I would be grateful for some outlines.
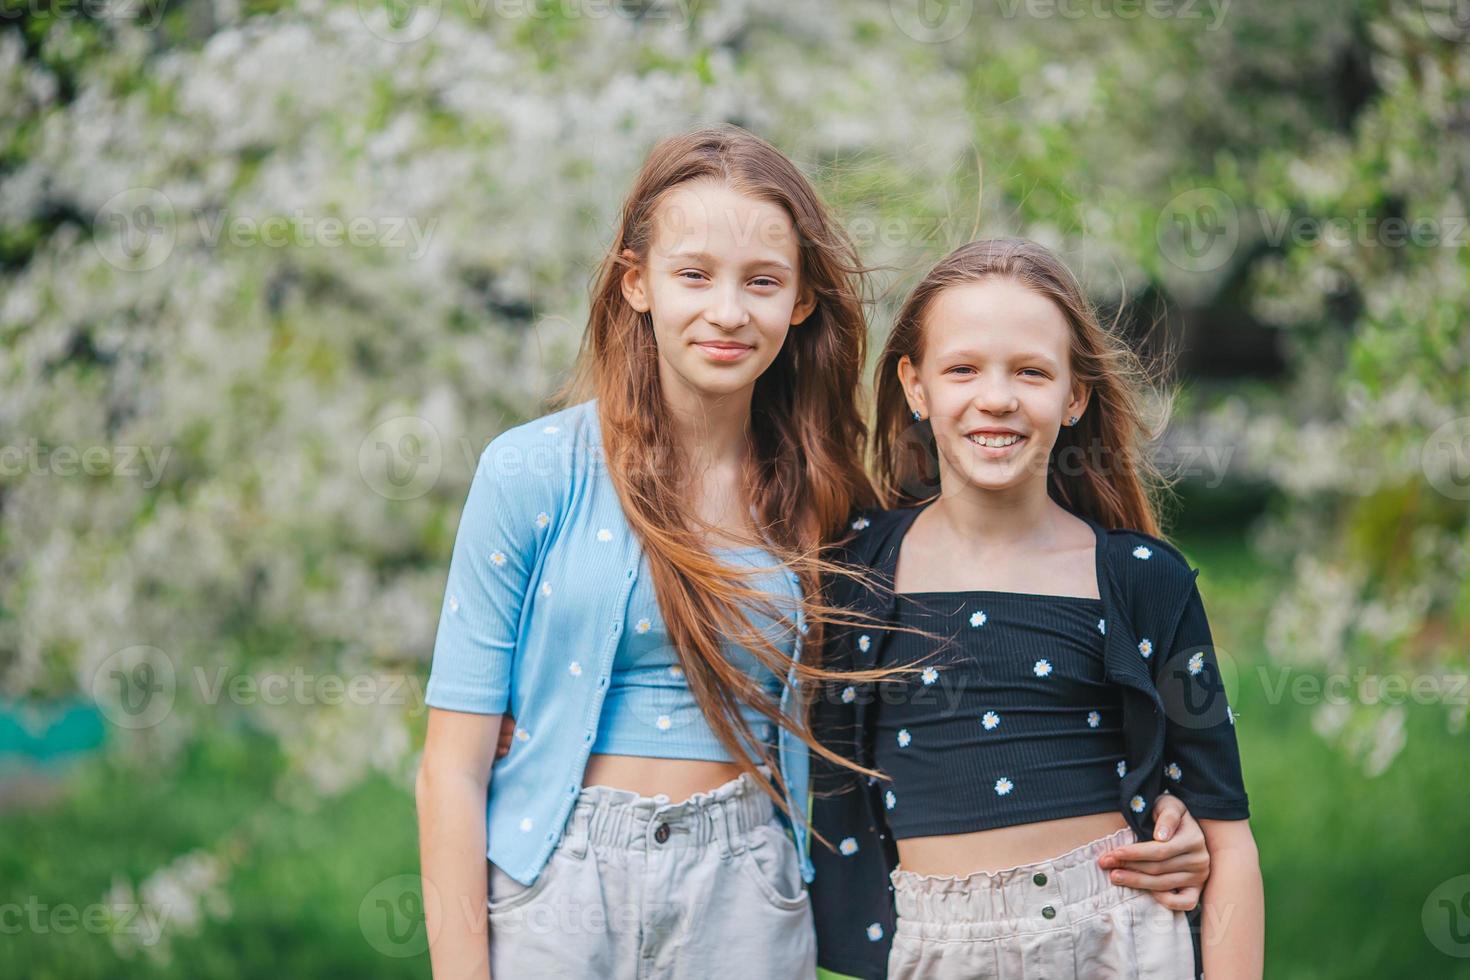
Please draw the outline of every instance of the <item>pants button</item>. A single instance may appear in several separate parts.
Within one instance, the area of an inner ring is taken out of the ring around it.
[[[1056,911],[1053,906],[1047,905],[1042,908],[1041,913],[1043,917],[1049,920],[1054,918],[1056,915]]]
[[[654,838],[659,844],[665,843],[668,839],[670,835],[670,830],[668,824],[661,824],[655,829]]]
[[[1038,873],[1033,876],[1033,883],[1038,886],[1045,886],[1048,880],[1046,875],[1043,873]]]

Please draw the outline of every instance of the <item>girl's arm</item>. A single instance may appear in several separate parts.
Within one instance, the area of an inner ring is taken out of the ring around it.
[[[565,481],[565,454],[537,441],[538,423],[503,432],[481,453],[455,537],[425,698],[429,713],[426,742],[416,783],[425,914],[434,976],[440,980],[489,980],[487,801],[502,716],[507,714],[521,613],[539,549],[555,520]]]
[[[464,713],[430,708],[425,746],[416,780],[423,902],[433,978],[437,980],[490,980],[489,963],[485,803],[501,716]]]
[[[1213,871],[1205,888],[1201,928],[1201,947],[1205,977],[1209,980],[1260,980],[1263,974],[1265,924],[1263,886],[1256,845],[1247,820],[1205,820],[1200,821],[1213,859]]]
[[[1200,821],[1210,853],[1211,871],[1203,894],[1201,940],[1205,971],[1208,978],[1260,978],[1263,969],[1264,903],[1258,856],[1248,821],[1249,811],[1227,682],[1197,584],[1191,590],[1167,657],[1155,656],[1154,677],[1165,712],[1164,785],[1179,797]]]

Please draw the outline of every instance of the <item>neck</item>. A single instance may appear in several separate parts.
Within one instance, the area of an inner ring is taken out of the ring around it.
[[[749,433],[753,386],[725,394],[713,395],[692,390],[684,384],[664,378],[663,390],[676,442],[688,463],[691,475],[741,465],[749,453]]]
[[[1044,472],[1039,481],[1031,480],[1010,487],[991,489],[977,486],[958,474],[945,473],[941,480],[941,496],[930,508],[938,519],[951,529],[958,545],[984,541],[988,550],[992,545],[1004,549],[1034,546],[1053,540],[1057,532],[1057,504],[1047,495]],[[959,485],[958,491],[949,489]]]

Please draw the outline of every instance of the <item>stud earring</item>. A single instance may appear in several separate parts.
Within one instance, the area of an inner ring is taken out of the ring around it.
[[[918,421],[923,419],[921,412],[917,410],[912,410],[912,416],[914,420]]]
[[[1068,419],[1067,425],[1072,426],[1078,422],[1079,418],[1078,416],[1073,416]]]

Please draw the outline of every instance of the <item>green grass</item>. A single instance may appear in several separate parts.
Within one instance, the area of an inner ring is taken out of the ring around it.
[[[428,974],[427,956],[384,955],[370,941],[370,936],[393,952],[413,947],[382,944],[382,930],[359,926],[359,910],[382,893],[374,887],[418,868],[412,795],[382,780],[372,780],[308,813],[271,798],[282,761],[265,739],[219,734],[194,745],[176,767],[132,769],[98,758],[76,768],[65,801],[44,809],[0,814],[0,885],[9,905],[42,909],[40,930],[27,925],[0,943],[0,976],[34,980],[141,977],[192,980],[295,977],[422,977]],[[136,881],[181,854],[197,848],[215,848],[224,840],[234,841],[227,892],[231,915],[206,924],[198,935],[173,941],[171,962],[159,965],[140,954],[130,960],[118,957],[105,934],[79,929],[63,932],[54,916],[60,906],[79,910],[103,900],[114,874]]]
[[[24,927],[0,940],[0,976],[73,980],[143,977],[185,980],[337,976],[385,978],[428,976],[428,962],[414,936],[399,946],[383,942],[384,906],[412,911],[411,898],[380,885],[417,868],[413,803],[406,788],[374,780],[307,813],[272,797],[283,762],[263,739],[219,732],[196,744],[174,767],[130,769],[99,757],[76,768],[60,801],[44,808],[0,814],[0,882],[7,904],[81,907],[102,900],[115,873],[135,881],[179,854],[233,837],[240,842],[227,890],[232,913],[173,943],[172,963],[120,959],[102,934]],[[1470,979],[1470,959],[1452,959],[1431,946],[1420,923],[1424,902],[1439,882],[1470,871],[1470,840],[1463,829],[1470,806],[1470,782],[1463,778],[1470,736],[1446,734],[1440,708],[1412,708],[1408,745],[1386,774],[1370,780],[1311,731],[1311,707],[1285,699],[1273,704],[1257,677],[1263,605],[1273,589],[1233,533],[1184,533],[1178,541],[1197,568],[1218,643],[1236,654],[1242,666],[1237,725],[1267,888],[1268,942],[1267,977],[1296,980],[1415,976]]]

